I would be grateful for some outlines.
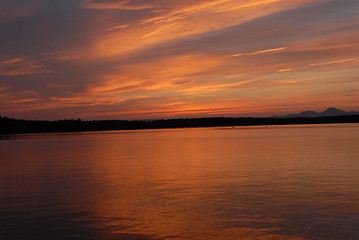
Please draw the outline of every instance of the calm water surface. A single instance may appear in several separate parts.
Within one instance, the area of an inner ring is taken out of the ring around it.
[[[340,124],[336,125],[286,126],[216,128],[128,131],[64,134],[51,134],[4,136],[0,138],[0,237],[4,240],[20,239],[85,240],[89,239],[150,240],[174,239],[315,240],[359,240],[359,124]]]

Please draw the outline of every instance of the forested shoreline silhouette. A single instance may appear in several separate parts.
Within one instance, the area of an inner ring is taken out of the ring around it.
[[[0,134],[38,133],[72,132],[97,131],[120,130],[158,129],[167,128],[182,128],[199,127],[252,126],[305,124],[348,123],[359,123],[359,115],[344,115],[340,116],[318,117],[304,117],[282,118],[265,118],[243,117],[225,117],[203,118],[185,118],[171,119],[149,120],[100,120],[86,121],[79,119],[69,119],[52,121],[42,120],[22,120],[5,117],[0,117]]]

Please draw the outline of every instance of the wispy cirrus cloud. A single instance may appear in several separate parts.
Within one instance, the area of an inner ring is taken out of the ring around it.
[[[152,6],[148,4],[136,4],[136,1],[128,0],[82,0],[80,6],[84,8],[93,9],[97,9],[104,10],[108,9],[129,10],[139,10],[152,8]]]
[[[33,60],[26,57],[15,57],[17,58],[13,58],[0,60],[0,76],[8,76],[27,75],[31,74],[48,73],[53,71],[50,69],[46,69],[44,66],[37,62]]]
[[[304,4],[307,0],[296,0],[289,3],[282,1],[282,4],[278,4],[277,1],[268,0],[266,1],[249,1],[227,0],[219,0],[215,1],[207,1],[191,2],[186,4],[178,4],[177,0],[172,3],[154,2],[158,4],[154,8],[157,13],[153,18],[151,10],[143,15],[143,19],[139,19],[139,23],[131,25],[124,31],[104,35],[100,36],[96,42],[95,48],[98,53],[108,55],[125,54],[128,52],[180,38],[197,35],[226,28],[260,17],[280,11],[284,9]]]
[[[359,89],[356,79],[358,75],[359,40],[358,19],[359,3],[355,0],[346,0],[345,4],[338,0],[220,0],[180,1],[150,0],[93,0],[48,2],[40,0],[29,1],[15,0],[23,7],[16,10],[11,1],[5,0],[0,6],[8,6],[9,11],[0,18],[2,23],[0,43],[0,111],[11,116],[25,118],[36,116],[49,119],[70,117],[75,118],[147,118],[195,115],[201,116],[221,114],[233,115],[241,113],[265,114],[274,111],[284,111],[321,108],[328,104],[350,110],[358,107],[357,96],[352,92]]]
[[[121,25],[108,28],[105,28],[104,31],[111,31],[125,28],[129,26],[128,24],[124,25]]]
[[[251,56],[261,54],[273,52],[277,51],[281,51],[287,49],[287,47],[282,47],[278,48],[275,48],[263,50],[256,51],[248,53],[237,53],[232,55],[233,57],[244,56]]]
[[[354,62],[358,62],[359,64],[359,59],[355,58],[351,58],[353,59],[345,59],[333,61],[319,63],[315,63],[308,65],[311,66],[318,66],[329,65],[338,64],[345,63]]]
[[[23,20],[37,13],[38,11],[39,4],[35,1],[10,0],[2,0],[0,3],[0,10],[1,8],[0,17],[0,24],[10,23]]]

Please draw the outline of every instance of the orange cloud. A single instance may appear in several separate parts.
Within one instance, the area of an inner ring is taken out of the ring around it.
[[[130,64],[122,66],[118,69],[119,73],[103,75],[102,80],[98,86],[93,86],[90,88],[90,92],[106,94],[111,93],[122,93],[134,91],[148,91],[152,92],[161,89],[166,88],[166,91],[172,91],[176,88],[184,84],[180,82],[184,79],[190,79],[194,77],[198,74],[203,74],[217,67],[222,65],[225,59],[221,58],[209,57],[205,55],[193,55],[173,56],[175,57],[161,59],[143,64]]]
[[[76,60],[83,58],[83,55],[79,53],[68,51],[54,51],[56,52],[51,52],[43,53],[41,56],[41,60],[46,61],[57,61],[62,62]]]
[[[93,9],[104,9],[102,10],[111,9],[131,10],[139,10],[151,8],[153,7],[150,5],[136,5],[130,4],[134,2],[131,0],[120,0],[108,1],[86,0],[82,0],[80,6],[84,8]]]
[[[1,1],[0,4],[1,14],[0,19],[0,23],[6,23],[13,22],[25,19],[30,16],[35,14],[38,10],[39,5],[40,4],[35,1],[24,1],[20,3],[16,1]]]
[[[308,2],[310,0],[304,0],[286,1],[280,0],[254,1],[222,0],[215,1],[203,1],[196,4],[192,2],[190,4],[178,6],[169,4],[169,7],[163,9],[159,8],[157,16],[143,19],[123,29],[119,32],[112,32],[98,36],[94,44],[94,50],[97,56],[123,55],[131,51],[139,50],[153,45],[188,36],[196,35],[222,29],[235,25],[263,16],[270,14]],[[278,1],[283,3],[278,5]]]
[[[125,28],[129,26],[128,24],[126,25],[121,25],[109,28],[104,29],[104,31],[111,31]]]
[[[33,60],[29,59],[25,57],[19,57],[15,58],[7,59],[1,61],[0,64],[0,75],[7,76],[25,75],[41,73],[48,73],[53,71],[49,69],[46,69],[44,66],[37,62]]]
[[[336,5],[333,1],[311,0],[197,0],[168,1],[162,0],[134,1],[125,0],[84,0],[76,2],[67,1],[58,3],[59,13],[66,12],[75,26],[70,29],[61,23],[56,23],[63,38],[56,34],[49,36],[55,18],[40,23],[41,17],[22,22],[23,17],[37,12],[19,10],[26,15],[10,18],[4,22],[16,20],[20,31],[5,31],[3,54],[0,58],[1,92],[0,111],[8,112],[31,110],[33,114],[51,112],[52,116],[72,113],[76,117],[90,116],[95,117],[106,116],[134,118],[167,117],[199,114],[201,116],[244,112],[263,113],[280,109],[281,111],[328,104],[331,99],[340,106],[358,106],[354,90],[358,90],[357,78],[358,74],[359,38],[356,21],[358,17],[351,0],[348,4]],[[10,29],[10,25],[0,31]],[[72,8],[68,12],[62,10]]]
[[[0,92],[5,90],[9,89],[9,86],[5,85],[0,85]]]
[[[186,18],[188,15],[200,12],[200,11],[207,10],[213,7],[218,7],[218,5],[225,3],[231,2],[233,0],[217,0],[213,1],[204,1],[197,3],[188,3],[188,5],[173,10],[165,14],[151,18],[141,21],[142,24],[149,23],[171,22],[172,21]]]
[[[352,59],[348,59],[333,61],[321,63],[310,64],[309,66],[320,66],[327,65],[338,64],[352,62],[359,62],[359,59],[354,58]]]
[[[282,47],[278,48],[270,49],[263,50],[247,53],[242,53],[231,55],[234,57],[246,55],[251,56],[261,54],[272,52],[279,51],[287,49],[287,47]]]
[[[294,69],[288,68],[287,69],[283,69],[277,71],[279,72],[283,72],[292,71]]]

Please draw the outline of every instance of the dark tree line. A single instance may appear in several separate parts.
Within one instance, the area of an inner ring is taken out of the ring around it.
[[[255,118],[249,117],[231,118],[227,117],[207,118],[192,118],[166,119],[146,121],[136,120],[131,121],[123,120],[111,120],[89,121],[84,121],[80,119],[49,121],[41,121],[19,120],[0,116],[0,134],[33,133],[64,132],[100,131],[111,130],[124,130],[147,129],[174,128],[203,127],[236,126],[276,125],[303,124],[343,123],[359,123],[359,115],[346,115],[344,116],[321,117],[307,118]]]

